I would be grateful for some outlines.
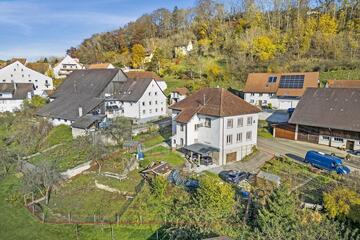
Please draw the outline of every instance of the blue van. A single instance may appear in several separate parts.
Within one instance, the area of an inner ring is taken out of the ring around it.
[[[338,174],[348,174],[350,173],[350,169],[344,165],[341,159],[335,156],[334,156],[320,152],[315,151],[311,150],[312,151],[308,151],[305,157],[305,163],[309,163],[313,166],[330,171],[334,171]]]

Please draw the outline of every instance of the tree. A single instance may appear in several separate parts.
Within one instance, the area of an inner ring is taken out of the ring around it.
[[[131,50],[131,64],[133,68],[139,68],[143,65],[144,57],[145,59],[145,54],[146,52],[144,47],[140,44],[134,44]]]
[[[324,206],[328,213],[331,218],[339,218],[341,219],[348,218],[356,222],[360,223],[360,195],[354,191],[346,187],[340,186],[328,193],[324,193]]]
[[[43,161],[38,164],[38,166],[29,167],[23,170],[23,187],[25,192],[37,192],[41,194],[45,199],[45,203],[47,204],[49,203],[50,195],[51,191],[56,184],[62,179],[60,173],[56,170],[55,162],[51,161]]]
[[[167,187],[168,187],[168,181],[165,177],[161,176],[156,176],[151,182],[151,188],[153,195],[160,199],[164,199]]]
[[[16,154],[8,148],[4,146],[0,145],[0,163],[2,166],[5,174],[7,174],[11,166],[12,166],[16,163],[18,156],[17,158],[17,154]]]
[[[296,198],[289,190],[286,186],[281,186],[274,191],[266,201],[266,204],[258,210],[258,215],[256,221],[257,230],[264,239],[292,239],[296,232],[297,231],[299,218],[296,212]]]
[[[274,57],[276,50],[276,46],[268,36],[261,36],[255,39],[253,44],[254,46],[255,55],[262,61],[266,61],[271,59]]]
[[[125,140],[131,140],[132,132],[132,124],[130,119],[121,117],[120,117],[113,119],[109,127],[103,130],[103,133],[108,136],[115,139],[119,145]]]

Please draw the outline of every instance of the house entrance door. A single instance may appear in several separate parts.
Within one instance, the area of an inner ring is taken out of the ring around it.
[[[346,149],[350,150],[354,150],[354,148],[355,142],[351,140],[347,140],[346,145]]]

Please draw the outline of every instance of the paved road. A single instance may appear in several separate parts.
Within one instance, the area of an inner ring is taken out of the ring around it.
[[[252,173],[256,173],[265,162],[271,159],[274,155],[263,151],[259,151],[249,159],[245,161],[240,161],[222,166],[217,167],[209,169],[207,170],[209,171],[217,174],[222,171],[225,170],[232,170],[247,171]]]
[[[285,155],[295,160],[302,161],[304,159],[306,152],[310,150],[314,150],[322,152],[329,154],[334,153],[340,157],[344,157],[346,154],[346,152],[335,148],[322,145],[305,142],[274,138],[269,139],[258,137],[258,149],[265,152],[272,154],[279,155]],[[346,161],[345,164],[351,167],[360,169],[360,162],[354,161]]]

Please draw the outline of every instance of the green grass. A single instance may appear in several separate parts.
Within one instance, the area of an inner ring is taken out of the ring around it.
[[[176,167],[183,165],[185,161],[183,157],[177,152],[172,151],[172,150],[162,146],[158,146],[146,152],[145,153],[145,160],[141,161],[141,166],[146,166],[152,162],[153,161],[163,161],[168,162],[171,166]]]
[[[42,149],[45,149],[52,146],[63,143],[70,142],[72,139],[71,127],[69,126],[64,125],[60,125],[53,128],[45,139],[43,144],[42,145]]]
[[[258,131],[258,136],[265,138],[273,138],[273,135],[265,128],[259,128]]]
[[[170,138],[172,133],[171,132],[171,126],[166,128],[165,128],[150,132],[138,134],[138,135],[134,137],[134,140],[141,142],[144,147],[144,148],[148,148],[154,146],[163,142]]]
[[[33,163],[34,164],[38,164],[43,161],[54,161],[59,171],[65,171],[70,168],[72,168],[78,165],[87,161],[87,147],[82,148],[80,149],[73,145],[73,142],[67,142],[67,143],[49,151],[45,153],[43,153],[30,159],[29,162]]]
[[[320,79],[323,83],[324,82],[327,80],[360,80],[360,69],[355,69],[351,70],[337,70],[326,72],[320,72]]]
[[[23,196],[19,195],[18,201],[10,202],[6,199],[20,188],[19,179],[14,176],[16,175],[10,175],[0,180],[0,239],[13,240],[33,239],[50,240],[63,240],[76,239],[75,225],[69,225],[43,224],[35,220],[32,216],[21,204]],[[136,225],[130,226],[122,225],[116,226],[114,226],[114,233],[115,239],[133,239],[137,240],[150,239],[156,239],[153,235],[158,227],[156,226],[146,226]],[[107,225],[97,225],[99,226],[83,225],[85,226],[78,226],[79,240],[106,240],[111,239],[111,228]]]

